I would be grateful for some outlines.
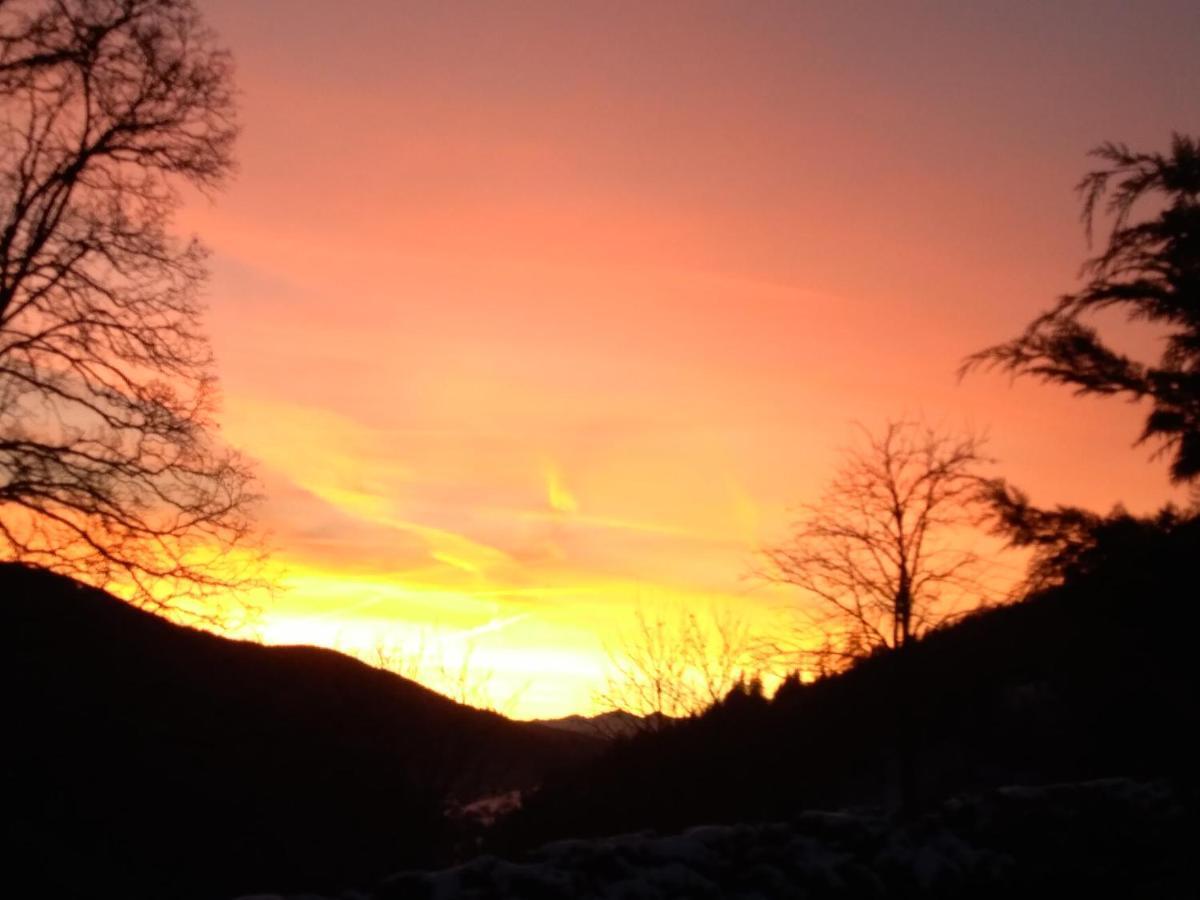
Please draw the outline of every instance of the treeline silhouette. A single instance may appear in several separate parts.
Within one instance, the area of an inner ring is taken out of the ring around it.
[[[1195,565],[1200,556],[1200,517],[1171,512],[1144,520],[1117,511],[1078,533],[1044,566],[1047,584],[1019,603],[983,610],[914,642],[905,661],[896,652],[881,652],[844,671],[806,685],[793,676],[768,700],[754,683],[742,685],[702,715],[619,743],[604,755],[548,782],[495,836],[496,848],[514,852],[553,838],[683,827],[700,823],[786,820],[805,808],[895,807],[902,788],[894,747],[902,705],[895,692],[902,661],[916,762],[916,789],[925,807],[957,793],[1008,784],[1038,784],[1122,775],[1172,778],[1194,800],[1198,715],[1194,653],[1197,629]]]
[[[894,808],[901,789],[894,740],[902,707],[896,693],[899,653],[886,650],[811,684],[792,677],[768,700],[755,682],[742,683],[703,714],[614,742],[605,753],[587,737],[465,708],[419,686],[329,650],[244,644],[172,624],[63,577],[19,565],[0,565],[0,595],[12,629],[5,659],[10,731],[4,750],[10,876],[58,897],[92,896],[98,888],[125,897],[215,898],[259,891],[327,891],[372,883],[396,869],[436,867],[486,850],[520,854],[547,840],[700,824],[786,820],[812,808]],[[912,642],[906,660],[906,713],[913,733],[918,794],[927,808],[954,794],[1001,785],[1070,782],[1113,776],[1167,778],[1194,811],[1197,704],[1192,646],[1196,635],[1195,560],[1200,557],[1200,517],[1169,511],[1147,520],[1123,514],[1079,519],[1053,543],[1047,518],[1035,570],[1041,586],[1021,603],[984,610]],[[525,791],[524,808],[495,827],[481,847],[443,815],[449,801],[513,788]]]
[[[539,783],[549,771],[595,752],[594,739],[463,707],[417,684],[331,651],[310,647],[266,647],[180,627],[64,577],[20,565],[1,564],[0,603],[6,624],[3,679],[6,700],[3,780],[8,876],[53,897],[207,898],[270,890],[334,890],[413,865],[430,866],[453,858],[458,836],[443,813],[448,802]]]

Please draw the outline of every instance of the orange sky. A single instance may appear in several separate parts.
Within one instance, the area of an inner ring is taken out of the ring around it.
[[[519,716],[588,710],[607,640],[637,602],[727,603],[762,621],[789,596],[754,588],[744,577],[754,545],[781,535],[790,505],[815,498],[857,420],[872,426],[899,414],[989,430],[999,470],[1042,501],[1148,509],[1168,498],[1164,466],[1132,446],[1139,410],[982,374],[957,384],[954,369],[965,354],[1012,335],[1059,292],[1071,289],[1086,249],[1071,188],[1088,166],[1084,151],[1108,138],[1153,150],[1200,122],[1200,8],[1193,3],[911,4],[241,2],[213,0],[202,6],[237,58],[244,124],[239,178],[213,203],[192,203],[182,220],[214,249],[210,326],[221,365],[227,438],[257,458],[271,499],[264,513],[292,585],[260,623],[266,640],[322,642],[354,650],[433,637],[451,658],[467,645],[493,678],[492,698]]]

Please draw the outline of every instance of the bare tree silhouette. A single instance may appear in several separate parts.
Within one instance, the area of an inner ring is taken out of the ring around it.
[[[216,189],[230,172],[236,127],[230,57],[206,30],[192,0],[60,0],[0,3],[0,423],[0,553],[114,589],[141,604],[212,614],[205,600],[251,577],[229,554],[252,534],[253,480],[245,459],[223,447],[214,434],[215,384],[210,347],[200,327],[207,252],[195,239],[180,239],[171,232],[181,188]]]
[[[1168,154],[1134,152],[1122,144],[1106,143],[1092,152],[1108,165],[1085,176],[1078,186],[1082,199],[1082,218],[1090,239],[1098,206],[1108,197],[1104,208],[1114,222],[1104,251],[1085,263],[1086,286],[1078,292],[1062,296],[1052,308],[1034,319],[1019,337],[976,353],[964,362],[961,372],[985,366],[1072,387],[1076,393],[1126,397],[1132,401],[1150,400],[1151,408],[1138,442],[1155,441],[1171,459],[1170,476],[1176,482],[1194,481],[1200,474],[1200,140],[1176,134]],[[1156,362],[1141,362],[1110,347],[1087,318],[1108,308],[1123,311],[1130,320],[1144,321],[1166,329],[1163,351]],[[1134,213],[1139,204],[1148,205],[1156,214],[1134,221]]]
[[[642,717],[646,729],[657,729],[670,719],[696,715],[724,698],[737,685],[753,674],[755,641],[745,619],[732,610],[693,611],[636,609],[632,626],[624,631],[616,642],[607,647],[608,673],[604,684],[596,693],[596,704],[605,711],[629,712]]]
[[[414,639],[397,641],[377,640],[371,654],[347,651],[374,666],[419,683],[461,704],[511,717],[529,684],[523,685],[503,699],[496,697],[494,692],[495,670],[476,664],[477,645],[474,640],[466,640],[459,655],[449,653],[445,640],[438,640],[430,631],[421,631]]]
[[[895,651],[892,688],[898,792],[901,811],[912,813],[921,807],[920,772],[922,753],[912,714],[917,701],[910,647],[923,633],[979,607],[983,594],[979,557],[966,543],[966,533],[987,520],[986,482],[977,471],[988,460],[983,454],[984,439],[974,434],[954,435],[912,421],[892,421],[877,435],[865,434],[865,444],[850,451],[819,503],[801,507],[801,515],[788,542],[763,550],[760,574],[770,580],[799,587],[806,597],[799,610],[807,627],[823,635],[820,647],[778,648],[780,652],[799,649],[827,672],[882,651]]]
[[[929,629],[979,603],[978,556],[963,544],[963,530],[980,522],[983,483],[976,470],[985,462],[982,437],[944,434],[917,422],[890,421],[879,435],[866,435],[865,444],[851,451],[818,503],[801,506],[799,519],[787,541],[763,549],[757,574],[770,581],[799,587],[805,597],[799,608],[805,630],[822,635],[822,645],[805,651],[816,657],[821,670],[833,669],[882,649],[900,649]],[[776,644],[773,649],[787,654],[799,648]]]

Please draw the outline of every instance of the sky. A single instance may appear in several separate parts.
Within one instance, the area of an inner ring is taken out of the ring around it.
[[[1140,409],[985,373],[956,378],[963,356],[1011,336],[1076,281],[1087,250],[1073,187],[1090,166],[1087,151],[1106,139],[1153,151],[1200,124],[1200,6],[1181,3],[435,3],[206,0],[201,9],[236,57],[243,129],[237,178],[212,200],[190,200],[179,221],[213,249],[208,325],[220,364],[223,436],[257,460],[268,498],[262,512],[286,585],[257,625],[265,641],[321,643],[369,656],[380,649],[458,664],[466,652],[499,708],[522,718],[591,711],[606,657],[639,605],[731,610],[771,628],[798,598],[749,579],[756,548],[784,538],[796,504],[815,500],[856,428],[903,416],[988,433],[995,469],[1039,502],[1151,510],[1170,498],[1165,462],[1136,446]],[[1126,329],[1129,346],[1153,347],[1151,337]]]

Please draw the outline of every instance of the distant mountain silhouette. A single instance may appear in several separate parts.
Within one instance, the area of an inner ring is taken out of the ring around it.
[[[462,706],[412,682],[332,651],[310,647],[272,647],[226,639],[170,623],[68,579],[18,565],[0,564],[0,605],[6,622],[4,807],[11,876],[42,885],[45,896],[218,897],[261,890],[340,888],[409,865],[429,865],[448,858],[452,836],[441,813],[449,801],[538,784],[548,771],[594,753],[597,741]]]
[[[1071,567],[1068,583],[1042,591],[1022,603],[982,611],[953,626],[935,631],[911,647],[905,673],[896,654],[877,654],[842,674],[810,684],[789,680],[771,700],[743,687],[701,716],[615,743],[607,753],[547,784],[492,836],[497,849],[507,853],[548,840],[715,823],[786,820],[805,808],[896,807],[899,787],[897,747],[901,701],[908,704],[920,797],[929,805],[958,793],[1008,784],[1041,784],[1123,776],[1173,779],[1194,801],[1200,726],[1195,646],[1199,623],[1196,562],[1200,557],[1200,518],[1175,526],[1165,538],[1148,525],[1084,555],[1087,564]]]
[[[586,735],[606,740],[628,737],[643,731],[654,730],[665,726],[676,720],[661,714],[653,714],[642,716],[622,710],[614,710],[587,717],[580,715],[574,715],[553,719],[545,719],[533,720],[538,724],[559,730]]]

